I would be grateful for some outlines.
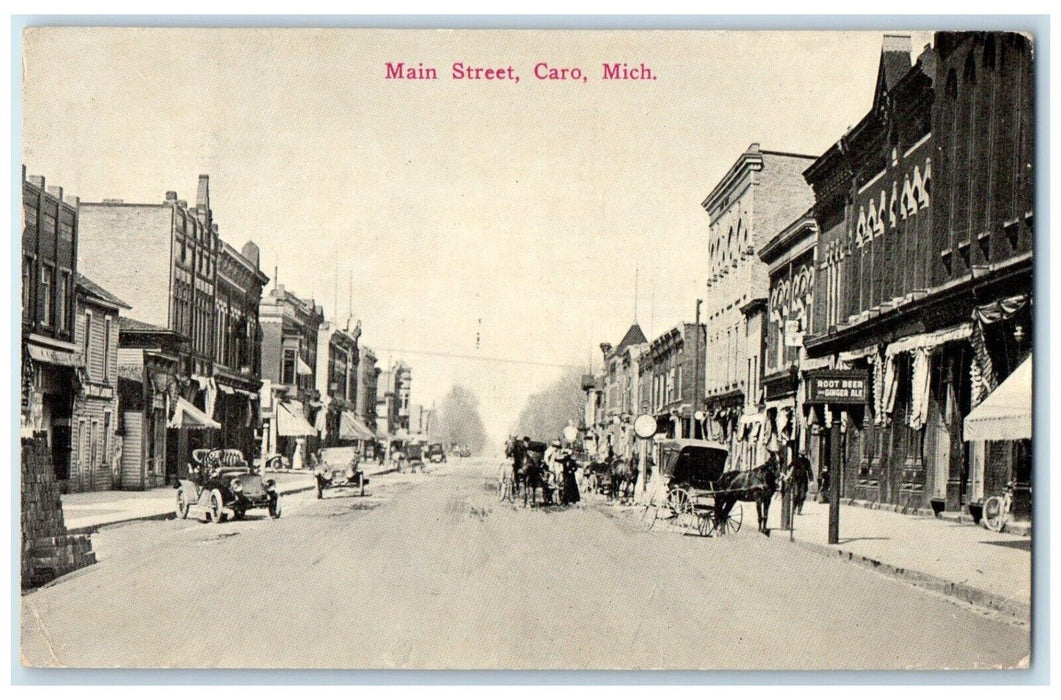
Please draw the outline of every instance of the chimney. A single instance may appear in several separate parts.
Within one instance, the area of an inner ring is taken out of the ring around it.
[[[253,241],[249,241],[241,248],[241,253],[245,259],[252,263],[255,269],[260,269],[260,249]]]
[[[76,209],[79,205],[80,200],[78,196],[68,195],[64,201],[70,206]]]
[[[204,174],[200,174],[199,177],[196,201],[197,206],[205,211],[210,209],[209,194],[209,175]]]
[[[165,201],[168,202],[173,202],[173,203],[177,202],[177,198],[178,196],[176,191],[167,191],[165,195]]]
[[[45,189],[45,178],[42,176],[30,175],[27,179],[31,184],[40,189]]]

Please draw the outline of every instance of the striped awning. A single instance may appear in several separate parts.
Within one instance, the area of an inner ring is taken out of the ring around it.
[[[199,430],[204,429],[220,429],[221,425],[184,398],[178,397],[173,418],[167,424],[168,428]]]
[[[293,437],[316,436],[318,431],[303,417],[301,410],[286,403],[279,403],[276,410],[277,426],[277,433],[281,436]]]
[[[340,418],[339,438],[343,440],[374,440],[376,435],[367,427],[356,414],[350,411],[342,411]]]
[[[1030,356],[981,403],[973,409],[964,421],[963,437],[965,441],[989,440],[994,441],[1008,441],[1032,438],[1032,357]]]

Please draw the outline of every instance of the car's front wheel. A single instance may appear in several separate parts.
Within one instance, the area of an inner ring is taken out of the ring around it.
[[[209,515],[212,522],[216,524],[222,523],[226,518],[224,511],[223,498],[219,490],[215,489],[211,492],[209,508]]]
[[[271,500],[268,507],[268,512],[270,517],[274,519],[280,518],[281,514],[281,509],[279,501],[279,498],[274,498],[276,499]]]

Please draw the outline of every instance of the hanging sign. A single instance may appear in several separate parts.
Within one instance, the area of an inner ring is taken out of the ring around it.
[[[869,378],[867,372],[859,370],[828,370],[818,372],[808,373],[806,380],[806,403],[813,404],[867,404],[869,395]]]
[[[649,439],[655,435],[657,428],[656,418],[649,414],[641,414],[634,422],[634,430],[637,436],[644,439]]]

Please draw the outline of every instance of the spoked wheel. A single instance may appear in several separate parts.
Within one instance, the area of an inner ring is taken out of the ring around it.
[[[688,492],[681,488],[674,488],[668,494],[668,506],[673,514],[675,524],[681,527],[688,527],[695,526],[696,522],[696,518],[691,498]]]
[[[740,530],[743,519],[743,508],[741,502],[736,502],[727,516],[717,521],[711,520],[714,524],[714,529],[721,534],[734,534]]]
[[[982,514],[982,522],[986,528],[997,533],[1001,531],[1004,523],[1003,515],[1002,498],[997,496],[992,496],[985,501]]]
[[[211,492],[208,514],[213,523],[218,524],[222,523],[226,518],[223,505],[223,498],[219,490],[215,489]]]
[[[178,518],[182,519],[186,519],[188,515],[190,506],[185,495],[182,487],[178,487],[176,497],[176,504],[175,511]]]

